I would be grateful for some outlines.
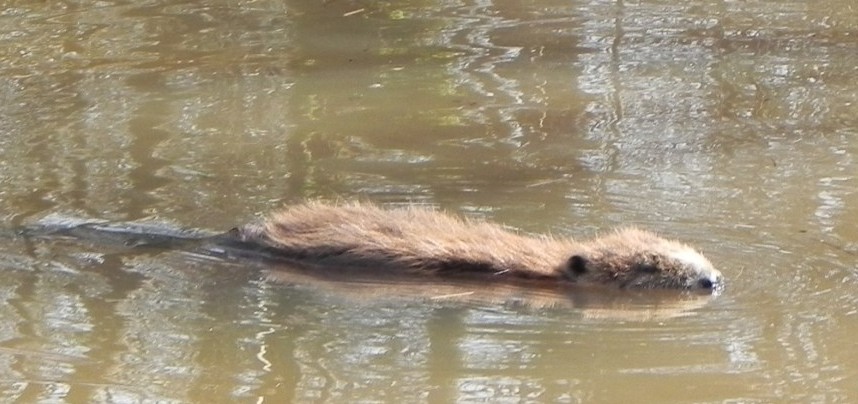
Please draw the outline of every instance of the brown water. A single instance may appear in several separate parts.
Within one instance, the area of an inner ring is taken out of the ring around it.
[[[559,297],[548,292],[483,290],[479,287],[319,280],[269,269],[175,253],[152,254],[64,240],[8,239],[0,247],[0,400],[28,402],[240,401],[245,402],[858,402],[858,229],[858,140],[858,7],[851,1],[450,1],[277,1],[5,2],[0,9],[0,215],[4,228],[17,227],[56,214],[119,220],[157,219],[200,228],[225,229],[281,205],[310,198],[362,198],[384,203],[428,203],[462,214],[484,217],[527,231],[587,236],[611,227],[634,223],[698,245],[725,274],[728,288],[714,300],[685,296]],[[479,299],[438,298],[486,292]]]

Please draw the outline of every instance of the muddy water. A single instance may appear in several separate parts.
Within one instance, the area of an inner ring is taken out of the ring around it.
[[[154,219],[208,229],[226,229],[280,205],[310,198],[361,198],[389,204],[424,203],[466,215],[489,218],[526,231],[586,236],[613,226],[635,224],[697,244],[726,275],[729,287],[715,299],[686,296],[556,294],[550,291],[484,289],[476,285],[417,285],[390,280],[332,280],[173,252],[158,254],[64,240],[5,239],[0,247],[0,393],[3,401],[132,402],[142,401],[388,402],[853,402],[858,400],[858,296],[858,242],[856,194],[858,187],[858,8],[850,1],[526,1],[428,2],[286,1],[156,2],[7,2],[0,12],[0,210],[6,230],[56,214],[114,220]]]

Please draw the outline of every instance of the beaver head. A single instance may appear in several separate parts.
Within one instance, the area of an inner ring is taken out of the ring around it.
[[[687,245],[661,238],[651,233],[636,229],[626,229],[584,244],[585,248],[568,259],[566,271],[568,277],[579,283],[617,284],[622,288],[664,288],[675,289],[720,290],[723,286],[722,276],[704,256]]]

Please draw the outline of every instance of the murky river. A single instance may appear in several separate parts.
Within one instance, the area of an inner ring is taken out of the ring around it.
[[[502,1],[152,1],[74,2],[7,1],[0,10],[0,225],[0,401],[95,402],[833,402],[858,402],[858,160],[858,6],[851,0],[816,1]],[[725,273],[728,288],[717,298],[632,293],[559,296],[548,291],[488,289],[481,285],[319,279],[262,265],[227,262],[177,251],[156,253],[69,240],[10,237],[12,230],[51,217],[83,217],[122,221],[155,220],[187,227],[222,230],[257,218],[266,211],[310,198],[371,200],[384,204],[421,203],[469,216],[490,219],[527,232],[587,237],[615,226],[638,225],[696,245]],[[478,291],[478,299],[438,299]]]

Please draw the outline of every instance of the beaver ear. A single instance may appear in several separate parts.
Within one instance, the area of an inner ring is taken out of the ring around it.
[[[573,278],[581,275],[587,272],[587,259],[580,255],[574,255],[568,259],[567,264],[568,269],[569,273]]]

